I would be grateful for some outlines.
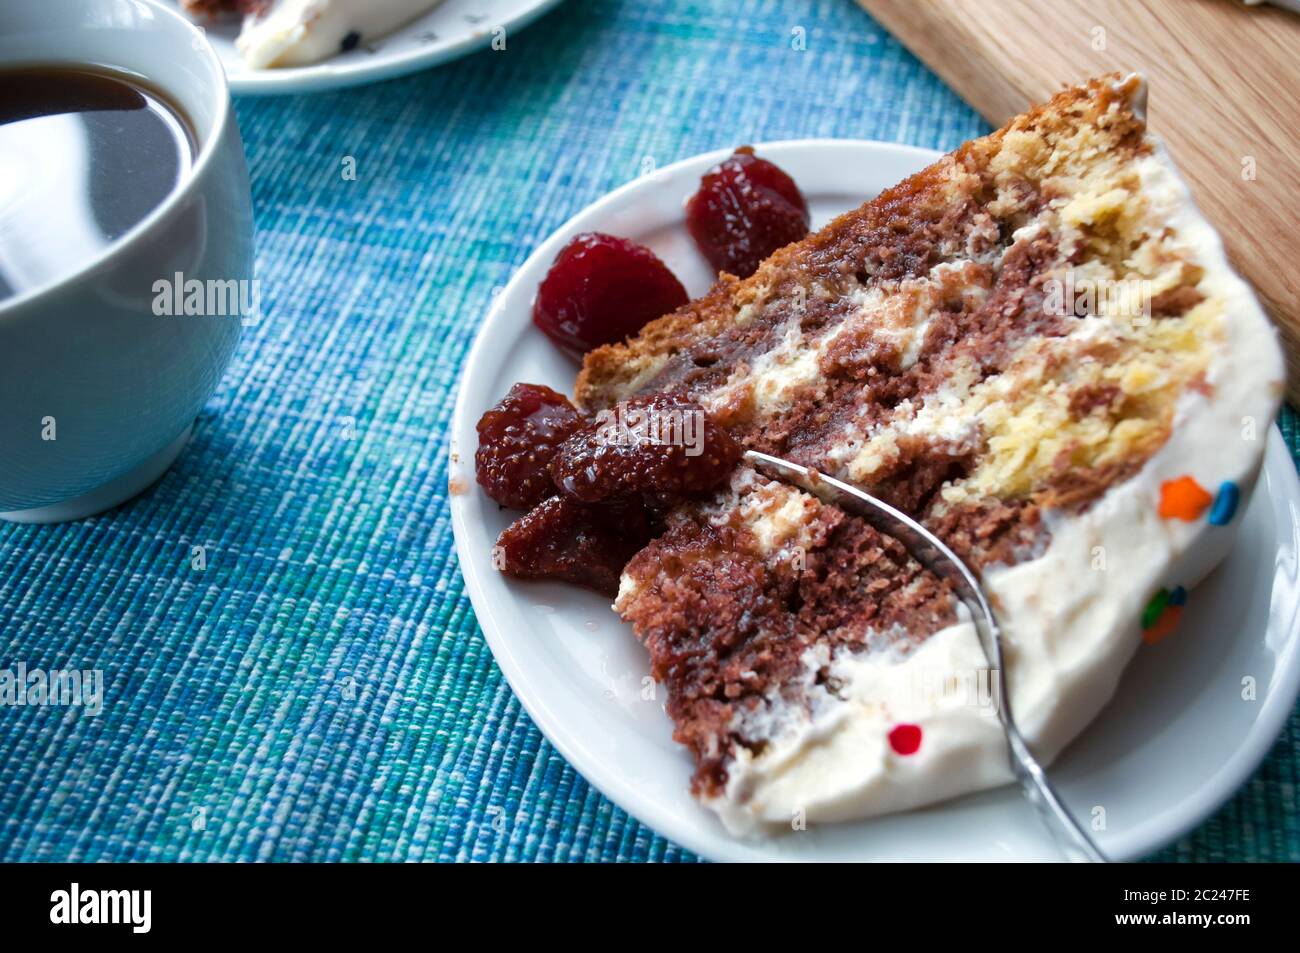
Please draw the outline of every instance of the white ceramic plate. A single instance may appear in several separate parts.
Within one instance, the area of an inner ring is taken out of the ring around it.
[[[312,92],[393,78],[449,61],[491,44],[494,28],[503,27],[508,50],[510,37],[561,0],[445,0],[442,4],[386,37],[312,66],[278,69],[251,69],[244,63],[233,43],[239,31],[239,20],[209,24],[199,21],[224,64],[232,93],[239,95],[264,95]],[[177,0],[165,0],[177,6]]]
[[[680,162],[621,188],[575,216],[539,247],[498,297],[467,362],[454,420],[452,443],[452,515],[459,556],[473,605],[499,665],[529,713],[558,750],[596,787],[637,818],[678,843],[711,859],[887,860],[1056,859],[1057,855],[1016,788],[1005,788],[906,814],[788,834],[759,843],[735,840],[686,794],[692,760],[672,739],[661,687],[653,700],[642,699],[649,659],[602,598],[563,584],[513,582],[492,568],[490,547],[511,518],[476,487],[473,470],[476,419],[517,381],[537,382],[570,393],[577,368],[529,323],[533,292],[559,249],[578,231],[599,230],[630,237],[655,249],[695,296],[706,290],[712,277],[685,232],[682,204],[704,170],[727,154],[726,150]],[[1300,484],[1281,435],[1270,430],[1265,468],[1232,555],[1194,594],[1177,636],[1141,649],[1112,704],[1051,771],[1068,803],[1082,812],[1104,806],[1108,827],[1098,837],[1114,859],[1139,859],[1190,829],[1229,798],[1261,761],[1289,715],[1300,686],[1300,654],[1297,650],[1297,560],[1300,555]],[[815,228],[934,160],[935,153],[897,145],[856,141],[811,140],[760,145],[758,151],[790,172],[809,199]],[[1257,697],[1243,701],[1244,678],[1253,678]]]

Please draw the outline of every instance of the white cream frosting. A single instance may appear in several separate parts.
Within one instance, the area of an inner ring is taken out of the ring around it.
[[[315,63],[339,53],[344,39],[355,32],[363,43],[380,38],[436,6],[442,0],[277,0],[264,15],[246,17],[235,45],[250,68],[299,66]]]
[[[1282,396],[1284,367],[1275,332],[1246,283],[1231,270],[1218,235],[1196,209],[1188,190],[1162,148],[1139,162],[1139,173],[1153,220],[1167,224],[1190,259],[1206,270],[1200,289],[1224,302],[1224,340],[1207,373],[1208,389],[1186,389],[1177,403],[1172,435],[1135,476],[1113,488],[1081,515],[1045,514],[1051,540],[1039,556],[1015,565],[988,569],[982,581],[1003,626],[1009,685],[1017,723],[1037,754],[1047,762],[1056,757],[1106,705],[1141,641],[1140,619],[1147,603],[1160,588],[1193,588],[1227,553],[1256,478],[1269,426]],[[744,750],[729,765],[725,795],[705,801],[735,834],[789,828],[795,818],[811,823],[847,820],[912,808],[1011,781],[1004,738],[993,707],[971,703],[968,695],[933,691],[947,677],[968,680],[986,664],[971,624],[964,621],[936,633],[909,654],[870,651],[804,660],[811,674],[829,663],[838,691],[812,693],[817,700],[806,709],[773,703],[772,723],[762,726],[771,741],[756,758]],[[1229,527],[1162,519],[1157,512],[1161,483],[1188,475],[1213,492],[1230,479],[1241,488],[1238,516]],[[757,538],[772,547],[797,534],[781,511],[759,513]],[[913,755],[897,755],[888,744],[888,731],[900,722],[920,726],[924,742]],[[907,426],[935,433],[938,428],[962,429],[936,400],[932,409],[920,408]],[[1076,335],[1106,334],[1102,321],[1083,320]]]

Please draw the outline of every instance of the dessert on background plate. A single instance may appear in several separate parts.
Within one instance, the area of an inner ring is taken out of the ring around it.
[[[1104,706],[1138,645],[1170,636],[1195,584],[1226,554],[1282,392],[1282,360],[1273,330],[1162,150],[1146,133],[1141,80],[1110,76],[1064,92],[805,238],[774,252],[745,280],[723,274],[709,294],[648,325],[632,340],[591,350],[577,382],[574,409],[560,395],[516,407],[514,437],[526,443],[533,426],[551,427],[529,473],[546,498],[502,536],[506,572],[577,580],[606,592],[620,575],[615,607],[650,651],[653,675],[668,688],[667,710],[696,763],[693,792],[738,834],[911,808],[1010,780],[1004,742],[975,632],[944,586],[857,518],[737,464],[725,441],[792,460],[857,484],[926,523],[977,570],[1003,629],[1016,720],[1040,758],[1051,760]],[[641,419],[658,406],[719,432],[672,465],[709,460],[708,479],[661,488],[644,452],[600,440],[597,420]]]
[[[242,16],[242,27],[235,44],[245,62],[254,69],[309,65],[382,37],[438,5],[443,0],[181,0],[182,8],[192,16],[211,19],[223,16]]]

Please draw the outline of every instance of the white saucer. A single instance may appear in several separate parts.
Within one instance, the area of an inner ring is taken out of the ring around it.
[[[492,568],[491,547],[511,518],[477,488],[474,477],[475,423],[516,381],[536,382],[570,393],[577,368],[529,323],[534,289],[560,247],[579,231],[600,230],[632,238],[654,248],[695,296],[705,291],[712,277],[684,231],[682,203],[706,168],[729,153],[729,149],[683,161],[617,190],[574,217],[538,248],[496,300],[465,367],[452,435],[452,516],[459,558],[478,618],[503,673],[539,727],[577,770],[622,808],[675,842],[713,860],[874,860],[1055,859],[1059,857],[1016,788],[963,798],[931,809],[850,824],[832,825],[755,842],[735,840],[686,793],[692,760],[672,739],[661,687],[652,701],[642,699],[648,657],[601,597],[563,584],[512,582]],[[1290,714],[1299,688],[1297,561],[1300,557],[1300,481],[1279,432],[1270,430],[1264,472],[1244,517],[1236,550],[1196,591],[1176,637],[1141,649],[1112,704],[1051,771],[1070,806],[1104,805],[1109,828],[1099,834],[1100,845],[1117,861],[1143,857],[1195,826],[1228,799],[1259,765]],[[815,228],[934,160],[929,151],[876,142],[813,140],[758,145],[757,150],[791,173],[809,199]],[[1255,684],[1254,700],[1243,699],[1243,679]]]

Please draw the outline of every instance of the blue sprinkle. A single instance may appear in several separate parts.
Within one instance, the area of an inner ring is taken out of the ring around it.
[[[1230,523],[1234,516],[1240,499],[1240,490],[1234,481],[1225,481],[1221,485],[1207,521],[1212,525],[1222,526]]]
[[[1181,586],[1176,586],[1170,595],[1168,603],[1171,606],[1182,606],[1186,604],[1187,600],[1187,592],[1185,588]]]

